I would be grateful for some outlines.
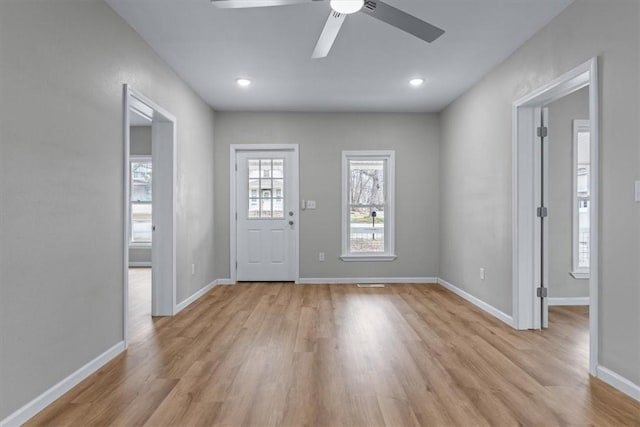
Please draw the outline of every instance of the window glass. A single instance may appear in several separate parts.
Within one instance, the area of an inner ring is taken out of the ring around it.
[[[349,160],[349,253],[385,253],[385,228],[384,223],[385,201],[385,181],[386,159],[377,160]]]
[[[284,159],[248,159],[249,188],[248,197],[249,197],[248,214],[248,219],[284,219],[284,206],[285,202],[284,189],[285,184],[284,171]]]
[[[130,174],[131,185],[130,188],[130,230],[131,234],[130,239],[130,243],[151,243],[152,239],[152,164],[150,159],[135,159],[130,162],[131,167]]]
[[[590,126],[588,121],[582,120],[576,120],[574,123],[574,154],[573,152],[575,170],[573,194],[574,211],[573,220],[573,240],[572,273],[588,274],[590,265],[590,210],[591,202],[590,197],[591,175],[590,152]]]

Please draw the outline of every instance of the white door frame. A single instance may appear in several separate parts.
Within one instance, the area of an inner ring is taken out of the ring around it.
[[[591,131],[591,196],[592,200],[590,232],[591,233],[589,290],[590,294],[589,320],[590,338],[590,373],[595,376],[598,362],[598,266],[599,196],[599,142],[598,57],[593,58],[513,103],[513,143],[512,147],[513,177],[513,316],[517,329],[536,329],[540,327],[539,301],[535,294],[537,288],[535,265],[540,262],[539,255],[539,235],[539,227],[536,220],[536,196],[540,190],[539,172],[535,168],[540,159],[536,160],[536,125],[539,121],[540,109],[552,102],[585,87],[589,86],[589,116]]]
[[[155,153],[154,157],[162,155],[162,162],[171,165],[171,172],[166,180],[171,182],[171,196],[164,200],[156,201],[158,195],[154,194],[154,206],[160,203],[164,206],[170,206],[170,209],[162,209],[168,216],[165,221],[171,226],[157,230],[154,234],[163,233],[163,241],[170,242],[165,249],[161,247],[163,262],[156,262],[154,268],[162,268],[160,274],[168,280],[152,280],[152,315],[173,315],[177,312],[176,305],[176,217],[177,195],[176,189],[177,177],[176,159],[177,145],[177,121],[176,117],[142,94],[131,88],[127,83],[123,87],[124,97],[123,107],[124,139],[124,255],[123,288],[124,309],[123,318],[123,337],[126,349],[128,345],[128,305],[129,293],[128,272],[129,268],[130,202],[130,190],[129,186],[130,176],[130,124],[129,113],[131,109],[139,111],[152,118],[152,142],[154,146],[160,144],[167,147],[159,153]]]
[[[298,144],[230,144],[230,161],[229,165],[230,175],[230,207],[229,211],[230,217],[230,277],[231,283],[237,283],[237,234],[236,211],[236,171],[235,167],[237,154],[244,151],[291,151],[296,160],[294,165],[292,187],[294,198],[293,202],[295,206],[299,206],[299,148]],[[295,283],[299,283],[299,243],[300,217],[299,213],[294,223],[294,231],[295,235],[294,240],[294,273]]]

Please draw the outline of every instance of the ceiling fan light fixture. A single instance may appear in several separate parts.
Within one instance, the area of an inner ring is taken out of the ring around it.
[[[423,85],[425,81],[425,79],[423,78],[413,78],[409,80],[409,84],[413,87],[419,87]]]
[[[252,83],[253,82],[249,79],[245,78],[238,78],[235,80],[237,85],[244,88],[249,87]]]
[[[331,0],[330,3],[331,8],[335,11],[342,14],[351,14],[359,11],[363,8],[364,4],[364,0]]]

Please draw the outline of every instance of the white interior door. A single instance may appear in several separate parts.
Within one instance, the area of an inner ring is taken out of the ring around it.
[[[175,228],[174,217],[175,180],[174,161],[174,122],[169,122],[153,120],[152,127],[152,160],[153,168],[152,191],[153,196],[152,225],[152,316],[172,316],[175,303],[174,283],[175,277],[175,262],[174,239]]]
[[[297,153],[292,150],[269,150],[267,151],[237,151],[236,156],[236,259],[237,263],[236,276],[237,281],[296,281],[298,216],[297,175]]]

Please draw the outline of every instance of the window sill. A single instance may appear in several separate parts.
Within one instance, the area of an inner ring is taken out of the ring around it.
[[[150,248],[152,247],[152,243],[129,243],[129,247],[132,248]]]
[[[575,279],[579,279],[577,280],[584,279],[590,279],[590,273],[578,272],[569,272],[569,274]]]
[[[398,257],[395,255],[379,255],[368,254],[364,255],[343,255],[339,258],[343,261],[348,262],[371,262],[382,261],[384,262],[393,261]]]

